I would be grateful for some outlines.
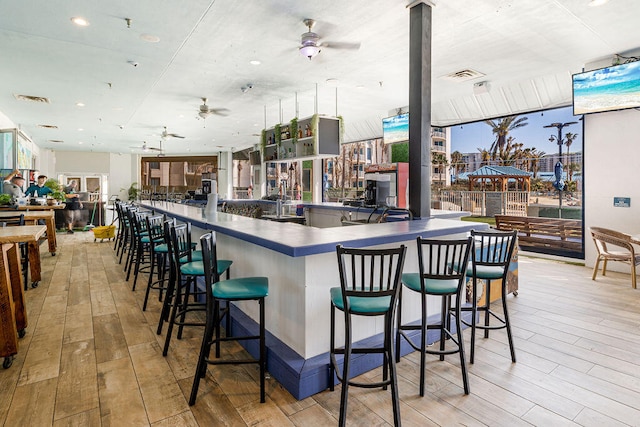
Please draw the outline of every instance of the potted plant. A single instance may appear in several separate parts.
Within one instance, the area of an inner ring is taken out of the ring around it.
[[[295,144],[298,142],[299,135],[298,132],[298,119],[299,118],[295,117],[290,121],[290,128],[292,143]]]
[[[53,191],[51,192],[47,199],[47,204],[51,206],[65,201],[65,194],[62,190],[62,187],[57,179],[49,178],[44,184],[44,186],[49,188]]]
[[[4,194],[0,194],[0,205],[7,205],[11,204],[12,199],[11,195],[2,193]]]
[[[141,189],[137,187],[137,182],[133,182],[127,190],[128,200],[132,201],[137,199],[140,193]]]
[[[51,205],[55,205],[61,203],[63,203],[66,199],[65,193],[62,191],[58,190],[54,190],[51,194],[50,198],[47,199],[47,204],[51,206]]]

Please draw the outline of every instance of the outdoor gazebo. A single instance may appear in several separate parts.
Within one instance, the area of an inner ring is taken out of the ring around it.
[[[530,191],[530,173],[511,166],[482,166],[482,167],[468,174],[469,186],[469,191],[473,190],[475,184],[479,184],[482,189],[486,188],[488,182],[494,191],[508,191],[508,184],[509,180],[514,180],[516,184],[516,190],[526,191]]]

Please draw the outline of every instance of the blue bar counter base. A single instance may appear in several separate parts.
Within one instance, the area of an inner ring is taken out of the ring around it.
[[[266,335],[267,355],[267,371],[290,393],[297,399],[300,400],[323,391],[329,387],[329,352],[324,353],[306,360],[267,331]],[[240,310],[232,310],[231,331],[233,335],[254,334],[258,332],[258,324]],[[349,367],[353,377],[357,376],[381,366],[382,361],[379,355],[352,355],[352,363]],[[379,334],[353,344],[355,346],[378,346],[382,345],[383,334]],[[257,343],[242,343],[242,346],[254,357],[258,357],[259,351]],[[431,344],[439,339],[440,332],[436,330],[428,331],[427,343]],[[408,354],[414,350],[403,340],[401,347],[401,356]],[[408,335],[418,343],[420,339],[420,332],[416,331]],[[465,313],[462,318],[470,323],[471,313]],[[429,321],[439,321],[440,315],[430,316]],[[334,378],[334,384],[338,383],[337,378]]]

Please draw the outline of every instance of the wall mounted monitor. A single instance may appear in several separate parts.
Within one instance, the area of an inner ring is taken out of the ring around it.
[[[578,115],[634,108],[640,107],[640,61],[622,64],[576,74],[573,75],[573,115]]]
[[[385,118],[382,120],[383,128],[383,142],[386,144],[409,141],[409,114],[407,113]]]

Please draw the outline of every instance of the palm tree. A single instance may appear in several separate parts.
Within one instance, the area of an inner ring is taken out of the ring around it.
[[[492,159],[495,159],[497,154],[498,154],[503,150],[506,145],[509,132],[520,127],[526,126],[527,124],[528,117],[519,117],[516,115],[511,116],[507,116],[496,122],[492,120],[485,120],[485,123],[492,127],[492,132],[496,135],[496,139],[492,144],[489,150],[492,156]]]
[[[570,147],[576,138],[577,134],[569,132],[568,131],[565,135],[565,140],[564,144],[565,144],[567,148],[567,152],[566,163],[564,163],[568,165],[571,161],[570,156]]]
[[[516,164],[517,168],[517,162],[522,156],[522,150],[523,144],[514,142],[516,138],[510,137],[507,140],[506,145],[500,150],[498,155],[501,165],[506,166],[510,166]]]
[[[438,167],[439,175],[438,179],[442,186],[445,186],[442,183],[442,172],[449,164],[445,154],[439,152],[431,151],[431,162],[433,165]]]
[[[481,154],[481,166],[483,166],[488,165],[491,158],[490,152],[485,149],[477,148],[478,150]]]
[[[546,154],[544,151],[539,151],[534,147],[530,149],[527,156],[530,168],[529,170],[533,173],[533,178],[536,179],[539,168],[539,162],[542,157]]]
[[[465,168],[465,164],[463,162],[463,154],[457,150],[451,153],[451,164],[454,170],[456,180],[457,180],[459,173]]]

